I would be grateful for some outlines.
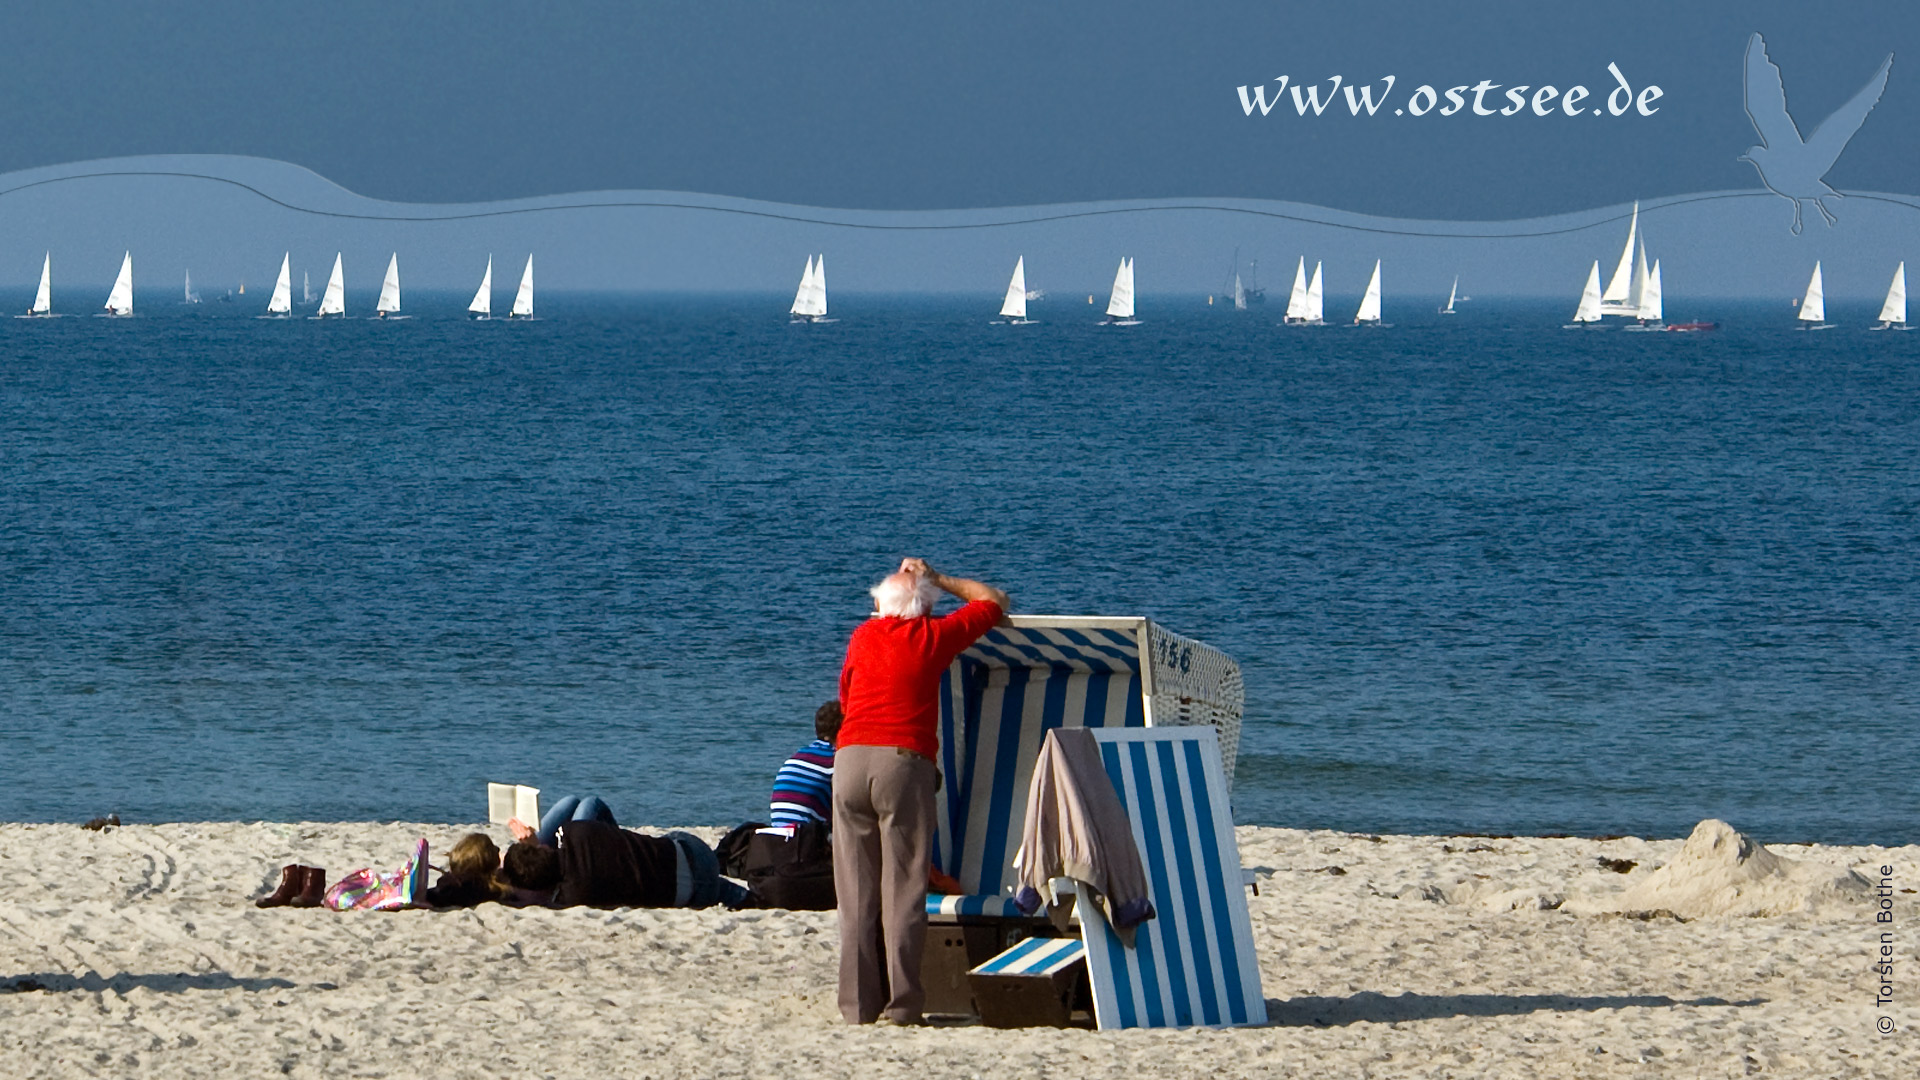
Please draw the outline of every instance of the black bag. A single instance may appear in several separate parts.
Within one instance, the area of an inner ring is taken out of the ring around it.
[[[766,823],[749,821],[731,830],[716,844],[714,849],[720,865],[720,873],[725,876],[740,879],[746,878],[745,861],[749,842],[757,830],[767,827]]]
[[[749,831],[746,836],[745,851],[741,865],[743,876],[762,907],[796,910],[833,910],[837,906],[834,888],[833,862],[828,829],[823,823],[809,822],[798,827],[791,838]]]

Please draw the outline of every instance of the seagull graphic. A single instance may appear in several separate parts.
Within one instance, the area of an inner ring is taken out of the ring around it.
[[[1883,94],[1893,57],[1891,53],[1864,87],[1816,128],[1811,138],[1804,140],[1788,111],[1780,69],[1768,58],[1762,36],[1756,32],[1750,36],[1745,58],[1744,107],[1762,143],[1738,158],[1755,166],[1765,187],[1794,203],[1793,234],[1802,232],[1802,201],[1812,201],[1830,227],[1838,220],[1822,200],[1827,196],[1843,197],[1822,180]]]

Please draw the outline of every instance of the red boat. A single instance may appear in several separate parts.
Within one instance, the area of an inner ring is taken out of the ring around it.
[[[1713,330],[1717,329],[1717,322],[1692,322],[1668,324],[1666,330],[1674,332],[1693,332]]]

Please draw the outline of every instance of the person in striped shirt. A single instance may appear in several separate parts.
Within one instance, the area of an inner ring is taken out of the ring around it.
[[[831,827],[834,745],[842,720],[841,706],[837,699],[819,706],[814,718],[816,739],[787,759],[776,775],[771,798],[771,826],[778,828],[795,828],[811,820]]]

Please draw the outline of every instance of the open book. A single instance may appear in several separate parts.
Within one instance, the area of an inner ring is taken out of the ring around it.
[[[493,824],[504,824],[510,819],[516,818],[527,825],[537,828],[540,822],[539,789],[524,785],[491,783],[487,784],[489,822]]]

